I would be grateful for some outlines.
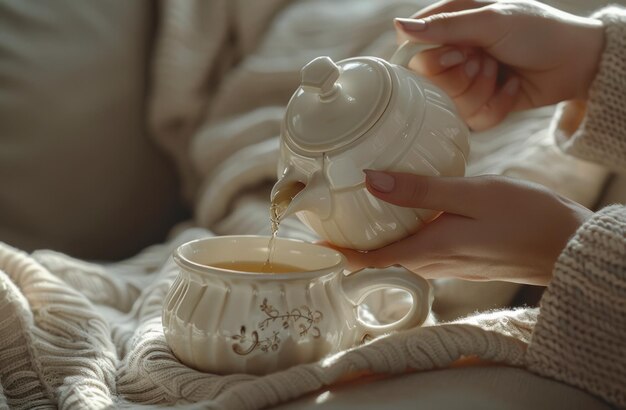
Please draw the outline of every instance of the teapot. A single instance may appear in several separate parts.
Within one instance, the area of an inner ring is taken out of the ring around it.
[[[439,212],[432,210],[404,208],[381,201],[369,193],[365,186],[364,169],[386,170],[432,176],[463,176],[469,151],[468,130],[451,100],[441,89],[408,69],[409,59],[428,46],[407,41],[399,47],[389,61],[374,57],[354,57],[335,62],[325,56],[316,58],[301,69],[301,85],[290,98],[281,126],[280,153],[278,164],[278,179],[271,192],[272,205],[281,204],[279,218],[294,214],[323,239],[337,246],[365,251],[379,248],[417,232],[423,225],[437,216]]]

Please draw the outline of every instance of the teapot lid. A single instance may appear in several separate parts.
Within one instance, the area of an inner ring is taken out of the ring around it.
[[[336,64],[328,57],[318,57],[301,69],[301,86],[293,95],[288,105],[285,120],[287,131],[285,138],[292,144],[306,152],[319,153],[331,151],[351,143],[367,132],[379,119],[386,109],[391,96],[392,82],[390,74],[384,64],[377,59],[365,57],[346,59]]]

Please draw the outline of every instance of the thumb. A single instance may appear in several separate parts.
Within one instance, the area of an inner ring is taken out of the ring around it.
[[[480,47],[490,47],[506,34],[506,25],[502,23],[503,16],[493,9],[488,7],[481,8],[465,10],[454,12],[437,14],[421,19],[396,18],[394,22],[397,29],[410,39],[429,44],[453,44]]]
[[[469,217],[477,217],[484,211],[486,200],[491,196],[490,192],[493,188],[489,183],[489,179],[481,177],[468,178],[464,177],[434,177],[395,172],[364,170],[366,177],[366,186],[369,192],[376,197],[386,202],[403,207],[418,208],[436,210]]]

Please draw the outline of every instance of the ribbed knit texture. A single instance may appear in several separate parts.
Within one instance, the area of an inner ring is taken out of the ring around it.
[[[556,262],[551,282],[541,301],[541,312],[527,353],[526,362],[529,369],[591,392],[620,407],[626,408],[626,206],[615,205],[600,210],[578,230]],[[566,152],[605,164],[617,170],[626,170],[626,8],[609,7],[594,15],[605,23],[605,47],[597,74],[591,88],[588,101],[566,103],[564,109],[570,116],[581,120],[576,132],[569,136],[564,129],[555,128],[556,138]],[[563,117],[557,117],[555,123],[563,123]]]
[[[605,48],[600,61],[597,74],[589,91],[589,99],[581,106],[576,103],[566,103],[566,109],[573,111],[580,111],[586,109],[586,115],[574,134],[570,136],[557,129],[557,140],[565,152],[586,159],[601,163],[614,169],[622,172],[626,171],[626,114],[626,9],[618,7],[608,7],[592,16],[603,21],[605,27]]]
[[[180,363],[166,345],[161,322],[162,302],[178,271],[170,256],[173,248],[186,241],[209,235],[206,230],[187,230],[169,244],[152,247],[128,262],[106,266],[86,263],[49,250],[29,255],[0,242],[0,386],[0,405],[4,401],[10,408],[27,409],[37,406],[67,409],[92,409],[132,405],[149,407],[156,404],[171,406],[237,409],[258,409],[284,402],[340,381],[344,381],[367,374],[397,374],[412,370],[426,370],[445,367],[465,357],[477,357],[490,362],[522,367],[526,347],[537,315],[536,309],[491,312],[467,318],[452,324],[418,328],[388,336],[318,362],[298,366],[262,377],[240,374],[220,376],[198,372]],[[130,294],[137,296],[130,306],[126,302]]]
[[[9,406],[19,408],[29,408],[54,404],[62,408],[75,409],[85,408],[85,403],[90,403],[91,408],[103,408],[112,404],[115,393],[115,348],[110,338],[109,326],[102,316],[96,313],[88,299],[56,277],[26,254],[3,245],[0,249],[0,281],[3,296],[0,300],[0,378]]]
[[[626,407],[626,206],[615,205],[603,209],[581,227],[557,261],[551,283],[541,302],[541,311],[526,358],[528,368],[536,372],[579,387],[595,394],[620,407]]]

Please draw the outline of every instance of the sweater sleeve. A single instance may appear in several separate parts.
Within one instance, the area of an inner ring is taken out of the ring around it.
[[[595,78],[590,87],[588,99],[564,102],[559,105],[552,125],[552,131],[556,141],[562,150],[569,154],[592,161],[601,163],[617,171],[626,171],[626,9],[619,7],[607,7],[591,16],[602,21],[605,27],[605,45]]]
[[[541,301],[541,309],[526,355],[526,365],[532,371],[578,387],[603,398],[611,404],[626,408],[626,206],[614,205],[601,210],[581,226],[559,257],[554,267],[552,280]],[[608,7],[592,16],[603,21],[605,28],[605,45],[596,76],[590,88],[588,100],[566,102],[559,105],[553,126],[556,142],[565,152],[589,160],[601,163],[615,170],[626,170],[626,8]]]
[[[626,408],[626,205],[613,205],[601,210],[581,226],[557,260],[552,280],[541,301],[540,313],[526,355],[526,364],[531,371],[571,384],[603,398],[611,404]]]

